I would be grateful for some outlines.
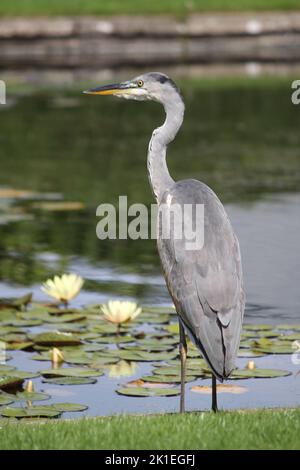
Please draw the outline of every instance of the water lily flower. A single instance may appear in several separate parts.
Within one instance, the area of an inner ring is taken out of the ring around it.
[[[56,276],[52,279],[48,279],[41,287],[42,291],[48,295],[66,304],[72,299],[77,296],[80,291],[82,287],[84,282],[82,278],[75,274],[64,274],[60,277]]]
[[[112,323],[119,325],[130,321],[136,318],[140,314],[142,310],[135,302],[123,301],[114,301],[110,300],[106,305],[102,305],[101,309],[103,313],[106,320]]]
[[[32,380],[29,380],[26,385],[25,387],[25,391],[30,393],[34,392],[34,388]]]
[[[137,369],[137,364],[134,362],[129,362],[124,360],[120,360],[118,363],[110,365],[108,368],[109,370],[109,377],[115,378],[122,377],[131,376],[135,374]]]
[[[254,370],[256,366],[255,365],[254,361],[249,361],[247,365],[247,369],[252,370]]]
[[[63,353],[59,349],[54,347],[51,351],[51,360],[54,366],[62,363],[63,361],[64,363],[64,357]]]

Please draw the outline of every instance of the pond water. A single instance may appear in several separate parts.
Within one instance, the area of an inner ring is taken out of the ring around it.
[[[128,102],[81,95],[79,90],[50,90],[27,95],[17,93],[9,99],[11,106],[0,108],[1,127],[0,132],[1,155],[0,190],[0,297],[18,296],[31,291],[38,302],[48,300],[40,289],[40,284],[52,274],[71,271],[85,278],[85,287],[72,305],[79,306],[104,302],[111,298],[134,299],[142,304],[162,306],[171,305],[162,277],[154,240],[132,240],[99,241],[96,237],[96,207],[102,202],[117,203],[119,195],[128,195],[128,203],[141,202],[150,206],[152,199],[146,172],[146,149],[152,129],[162,123],[163,113],[158,104]],[[291,104],[289,81],[240,81],[232,85],[183,82],[183,90],[186,102],[186,116],[183,128],[169,150],[168,163],[174,179],[194,177],[208,183],[224,202],[240,240],[247,294],[246,323],[283,323],[299,324],[300,302],[299,276],[300,268],[299,234],[300,224],[300,151],[299,140],[300,108]],[[152,367],[151,363],[138,363],[136,372],[129,378],[109,378],[107,370],[95,385],[57,386],[42,383],[40,378],[35,379],[36,389],[48,391],[54,400],[86,403],[90,408],[82,414],[109,414],[121,412],[147,412],[178,409],[178,397],[158,398],[129,398],[114,393],[119,385],[149,373]],[[220,394],[220,405],[225,408],[263,406],[292,406],[300,403],[299,376],[272,379],[251,379],[238,381],[249,390],[241,395]],[[254,359],[258,367],[287,369],[295,374],[299,367],[291,362],[290,355],[269,355]],[[10,363],[23,370],[41,370],[41,363],[29,359],[32,353],[16,351]],[[209,406],[210,396],[187,392],[188,409],[205,409]],[[54,210],[56,201],[76,202],[75,210]],[[243,368],[249,359],[239,358],[238,366]],[[201,385],[210,383],[202,378]]]

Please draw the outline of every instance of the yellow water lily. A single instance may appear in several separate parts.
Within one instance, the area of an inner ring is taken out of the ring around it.
[[[32,380],[29,380],[26,385],[25,387],[25,391],[29,393],[33,393],[34,392],[34,388]]]
[[[63,361],[64,363],[64,356],[62,352],[62,351],[55,347],[51,350],[50,355],[50,356],[52,363],[54,366],[62,363]]]
[[[122,377],[131,376],[135,374],[137,369],[137,364],[134,362],[130,362],[123,360],[122,360],[117,363],[109,366],[108,365],[109,373],[109,377],[115,378]]]
[[[63,274],[61,277],[56,275],[53,279],[49,279],[43,284],[41,288],[43,292],[61,302],[66,303],[78,295],[84,283],[83,278],[75,274]]]
[[[254,361],[249,361],[247,364],[247,369],[252,370],[254,370],[256,367]]]
[[[116,301],[110,300],[106,305],[102,305],[101,309],[103,313],[105,319],[110,322],[119,325],[128,322],[136,318],[140,314],[142,310],[135,302],[125,301]]]

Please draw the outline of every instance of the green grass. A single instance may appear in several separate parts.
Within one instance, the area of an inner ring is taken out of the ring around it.
[[[173,13],[177,15],[184,15],[190,12],[197,11],[233,11],[237,10],[241,11],[258,10],[278,10],[299,9],[299,0],[241,0],[238,2],[235,0],[153,0],[146,2],[139,0],[53,0],[14,0],[10,2],[4,1],[0,3],[0,15],[70,15],[93,14],[125,14],[162,13]]]
[[[261,410],[222,412],[215,415],[209,412],[198,413],[174,414],[143,416],[130,416],[126,415],[107,418],[86,418],[70,421],[51,421],[40,423],[25,422],[7,423],[4,420],[0,430],[0,449],[118,449],[172,449],[294,449],[300,449],[300,407],[299,409]]]

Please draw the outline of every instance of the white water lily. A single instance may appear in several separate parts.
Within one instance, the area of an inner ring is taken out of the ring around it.
[[[43,292],[52,297],[62,302],[66,303],[78,295],[82,287],[84,282],[82,278],[75,274],[63,274],[61,277],[56,275],[53,279],[49,279],[43,284],[41,288]]]
[[[112,323],[119,325],[130,321],[137,317],[141,313],[142,309],[134,302],[124,301],[114,301],[110,300],[106,305],[102,305],[101,309],[103,313],[106,320]]]

